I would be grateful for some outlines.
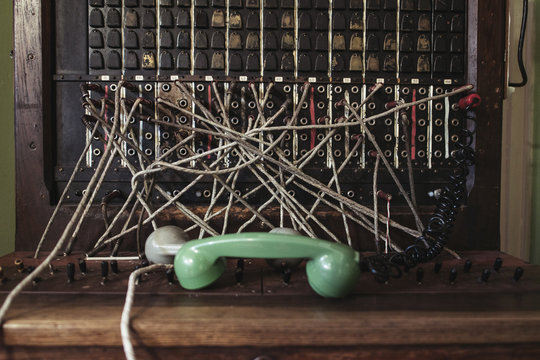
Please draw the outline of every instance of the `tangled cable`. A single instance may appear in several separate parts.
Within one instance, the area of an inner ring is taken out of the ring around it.
[[[364,272],[370,272],[377,282],[386,283],[391,277],[396,278],[401,277],[402,273],[401,267],[412,268],[421,263],[429,262],[441,253],[447,243],[459,208],[467,197],[467,189],[466,185],[470,167],[475,164],[475,153],[473,146],[477,123],[475,113],[468,107],[465,111],[465,125],[461,130],[462,135],[461,141],[456,144],[457,149],[452,152],[452,158],[456,166],[453,172],[449,177],[449,183],[442,188],[434,211],[421,235],[416,238],[413,244],[408,247],[402,252],[395,252],[387,254],[379,254],[367,257],[362,260],[360,266]],[[472,130],[468,128],[474,123]]]

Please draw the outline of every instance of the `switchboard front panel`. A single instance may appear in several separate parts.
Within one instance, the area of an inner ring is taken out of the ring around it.
[[[189,230],[207,223],[210,233],[270,229],[278,225],[295,227],[313,236],[325,238],[346,234],[349,238],[367,239],[360,229],[376,211],[383,232],[386,218],[405,224],[409,235],[422,233],[410,225],[428,219],[458,170],[455,158],[472,166],[476,139],[477,116],[469,110],[481,100],[469,97],[477,85],[476,42],[479,21],[478,2],[462,0],[161,0],[56,0],[44,9],[51,35],[44,48],[50,47],[50,75],[43,75],[51,89],[51,116],[47,118],[45,189],[50,206],[78,205],[84,199],[96,205],[109,201],[112,207],[143,201],[146,215],[157,210],[172,210],[172,219],[187,217]],[[465,176],[466,190],[462,206],[478,180],[475,167],[469,167]],[[89,183],[98,169],[103,172],[97,188],[85,199]],[[325,216],[341,219],[339,229],[330,229],[335,223]],[[234,219],[239,223],[228,228],[227,219]],[[108,142],[112,130],[114,143]]]

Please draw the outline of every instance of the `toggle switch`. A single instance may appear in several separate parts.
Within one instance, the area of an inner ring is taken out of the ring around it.
[[[101,264],[101,276],[102,280],[101,281],[101,285],[104,285],[107,279],[109,267],[109,265],[107,261],[102,261]]]
[[[244,276],[244,259],[238,259],[237,264],[235,270],[235,280],[237,284],[238,284],[242,283]]]
[[[175,277],[174,270],[173,268],[166,270],[166,274],[167,280],[169,285],[173,285],[174,283]]]
[[[75,264],[70,262],[66,265],[67,281],[69,283],[73,283],[75,280]]]
[[[291,268],[288,266],[286,262],[282,262],[281,267],[282,279],[284,284],[289,285],[291,280],[292,272]]]
[[[111,270],[114,274],[118,274],[119,273],[118,262],[116,260],[112,260],[110,263],[110,266]]]
[[[449,277],[449,282],[450,284],[454,284],[456,281],[458,273],[456,268],[454,267],[450,270]]]
[[[5,277],[4,272],[2,266],[0,266],[0,284],[1,284],[5,283],[8,279]]]
[[[514,282],[519,282],[519,281],[523,275],[524,271],[525,270],[521,267],[517,267],[514,272],[513,279]]]
[[[480,279],[481,282],[487,283],[488,280],[491,274],[491,273],[490,269],[486,268],[482,270],[482,273]]]
[[[424,276],[425,275],[424,270],[423,268],[419,267],[416,271],[416,281],[420,286],[423,282]]]
[[[493,268],[497,273],[501,269],[503,262],[502,258],[498,257],[494,260]]]
[[[79,269],[82,275],[86,275],[87,270],[86,261],[83,259],[79,259],[78,263],[79,267]]]
[[[472,263],[470,259],[469,261],[468,258],[465,262],[464,267],[463,269],[465,273],[469,273],[472,267]]]

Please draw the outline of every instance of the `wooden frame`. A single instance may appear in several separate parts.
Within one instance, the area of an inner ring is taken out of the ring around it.
[[[52,93],[53,57],[51,5],[49,1],[31,0],[14,1],[15,67],[16,198],[16,250],[33,250],[53,209],[49,198],[52,176]],[[502,107],[505,80],[506,14],[506,1],[478,0],[478,51],[477,68],[482,70],[478,72],[477,89],[484,101],[477,113],[479,121],[477,144],[476,182],[468,203],[460,214],[451,241],[452,246],[459,249],[497,249],[499,245],[500,170]],[[59,214],[57,225],[53,228],[51,240],[56,236],[71,214],[68,208]]]

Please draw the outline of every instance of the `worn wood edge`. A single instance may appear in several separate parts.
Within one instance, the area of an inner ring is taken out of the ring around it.
[[[133,308],[132,319],[133,340],[136,346],[156,346],[160,347],[179,346],[285,346],[312,345],[315,339],[319,346],[395,345],[448,344],[457,343],[468,344],[540,342],[540,311],[512,312],[489,312],[472,314],[466,311],[460,312],[393,311],[376,312],[348,311],[318,311],[314,309],[295,308],[291,311],[277,307],[219,306],[139,307]],[[120,307],[91,310],[77,321],[71,310],[68,317],[61,309],[46,309],[46,314],[36,310],[30,310],[30,316],[21,316],[6,322],[3,329],[4,345],[15,346],[119,346],[121,342],[119,329]]]
[[[200,347],[136,348],[135,353],[138,358],[174,359],[187,358],[191,360],[206,359],[255,359],[259,356],[265,356],[271,359],[286,359],[290,360],[319,359],[349,360],[354,359],[398,359],[402,360],[417,359],[473,359],[506,360],[510,358],[517,359],[538,359],[540,355],[540,347],[536,344],[525,343],[523,344],[473,345],[398,346],[360,346],[350,347],[346,346],[334,347],[313,346],[305,347]],[[0,349],[0,360],[57,359],[69,360],[74,359],[79,360],[82,353],[87,358],[112,359],[119,359],[124,357],[123,349],[119,347],[9,347]]]

